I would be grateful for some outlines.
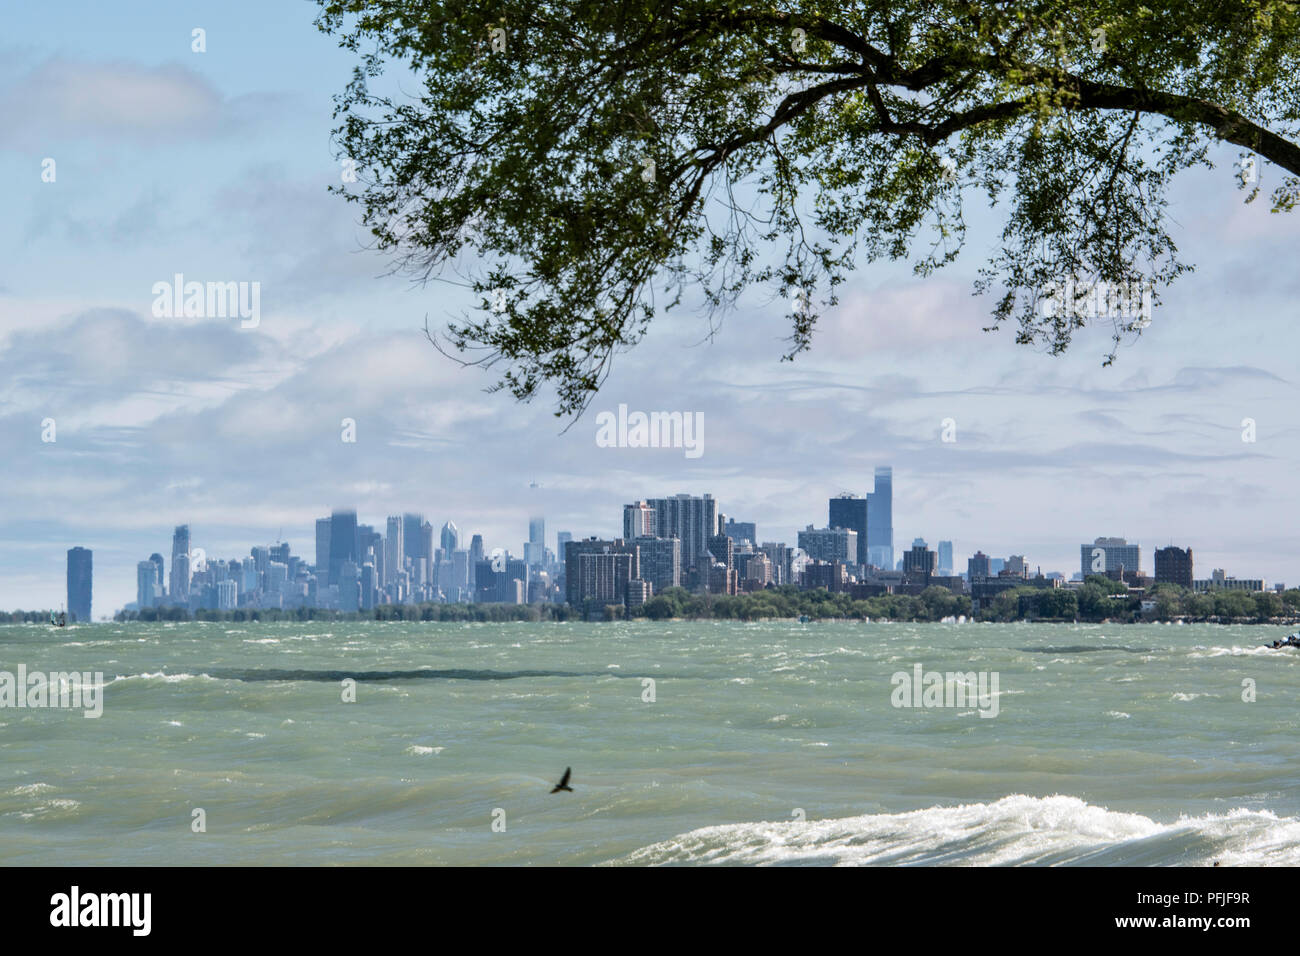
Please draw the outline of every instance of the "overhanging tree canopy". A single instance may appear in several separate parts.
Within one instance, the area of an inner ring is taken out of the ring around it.
[[[459,352],[501,370],[497,385],[525,401],[548,383],[558,391],[557,415],[580,413],[598,389],[616,352],[637,343],[655,316],[698,289],[712,314],[727,310],[746,287],[763,284],[791,300],[790,358],[809,347],[818,315],[857,262],[910,257],[921,275],[952,261],[965,239],[962,198],[983,197],[1004,217],[1004,228],[975,288],[994,295],[991,329],[1014,322],[1017,341],[1061,353],[1094,314],[1080,303],[1089,288],[1156,288],[1187,270],[1167,229],[1166,189],[1177,172],[1210,162],[1209,151],[1223,141],[1240,147],[1239,186],[1255,199],[1265,161],[1280,171],[1270,192],[1274,211],[1291,210],[1300,198],[1300,97],[1295,80],[1300,41],[1296,4],[1265,0],[1116,3],[811,0],[797,3],[516,0],[474,4],[402,0],[322,0],[317,25],[362,56],[352,81],[337,98],[338,146],[360,169],[362,188],[338,190],[358,204],[379,248],[424,279],[459,259],[483,264],[471,281],[482,309],[449,324],[448,339]],[[393,63],[404,65],[420,86],[393,96],[373,91],[374,79]],[[1128,312],[1111,316],[1114,346],[1145,323]],[[1074,289],[1056,308],[1042,306],[1068,284]]]

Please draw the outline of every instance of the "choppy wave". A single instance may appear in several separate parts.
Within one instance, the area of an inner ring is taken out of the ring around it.
[[[643,848],[610,863],[642,865],[703,864],[786,865],[1213,865],[1297,865],[1300,861],[1300,820],[1278,817],[1271,812],[1240,809],[1162,824],[1139,814],[1112,811],[1069,796],[1038,797],[1011,795],[991,803],[803,822],[761,822],[705,827]]]

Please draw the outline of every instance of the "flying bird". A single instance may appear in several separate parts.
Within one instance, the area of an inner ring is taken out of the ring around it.
[[[571,767],[566,767],[566,770],[561,780],[550,792],[553,794],[562,791],[573,792],[571,787],[568,785],[571,774]]]

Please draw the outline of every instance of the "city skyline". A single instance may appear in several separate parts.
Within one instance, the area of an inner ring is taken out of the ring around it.
[[[202,530],[211,551],[235,555],[283,530],[297,553],[311,553],[315,519],[341,501],[377,519],[414,508],[444,521],[471,515],[485,540],[523,542],[529,517],[543,512],[550,527],[615,536],[615,509],[654,489],[710,489],[725,512],[793,544],[799,528],[824,525],[826,500],[846,490],[869,495],[878,462],[893,464],[895,549],[918,536],[1072,571],[1080,543],[1104,534],[1194,548],[1198,567],[1300,582],[1300,556],[1284,514],[1296,512],[1300,432],[1285,411],[1297,398],[1293,355],[1300,344],[1300,279],[1274,262],[1300,235],[1300,220],[1241,202],[1230,148],[1213,153],[1218,169],[1190,171],[1175,187],[1180,245],[1199,268],[1166,293],[1141,337],[1106,367],[1107,329],[1084,330],[1068,355],[1053,357],[1013,345],[1014,330],[986,334],[989,300],[970,296],[970,284],[997,231],[984,209],[969,207],[969,254],[938,275],[918,279],[905,264],[875,264],[854,274],[818,324],[810,352],[786,363],[787,303],[747,295],[710,335],[689,294],[682,310],[656,322],[634,358],[618,358],[589,412],[575,423],[554,418],[548,395],[527,406],[484,391],[491,377],[443,359],[422,333],[472,298],[450,282],[414,288],[365,251],[353,209],[325,191],[341,174],[324,143],[331,105],[318,92],[345,84],[352,62],[294,9],[267,10],[255,45],[218,43],[204,56],[190,53],[188,25],[170,16],[126,28],[110,10],[91,4],[79,13],[85,39],[68,38],[55,8],[16,9],[0,82],[10,121],[0,136],[0,173],[12,187],[0,285],[0,435],[7,453],[5,506],[0,516],[0,607],[58,606],[64,600],[65,550],[78,545],[95,551],[96,607],[128,603],[139,560],[166,547],[175,523]],[[179,273],[199,281],[261,282],[261,322],[153,316],[153,284]],[[704,413],[706,442],[698,459],[673,448],[600,447],[595,417],[619,407]],[[207,26],[214,40],[247,32],[236,11],[211,9]],[[41,181],[42,158],[58,160],[57,181]],[[72,104],[77,96],[97,106],[92,122]]]
[[[431,587],[440,571],[414,538],[424,537],[426,546],[437,546],[449,571],[453,566],[450,556],[468,556],[458,573],[470,591],[454,591],[442,598],[451,602],[484,599],[472,597],[475,564],[500,552],[517,568],[564,567],[564,543],[570,541],[673,537],[689,542],[700,537],[692,522],[745,530],[764,527],[761,522],[740,519],[721,510],[721,503],[711,494],[678,493],[664,498],[639,499],[622,507],[622,531],[606,535],[591,530],[554,529],[555,550],[545,540],[546,516],[534,513],[527,521],[527,539],[516,543],[517,551],[509,545],[495,546],[491,556],[485,551],[483,534],[473,533],[471,542],[449,517],[434,540],[435,525],[420,512],[403,512],[371,525],[359,521],[357,508],[332,508],[331,517],[316,519],[313,547],[295,554],[294,561],[313,553],[315,561],[302,560],[303,566],[326,570],[325,584],[336,585],[342,563],[351,561],[354,574],[366,558],[353,552],[368,538],[373,539],[369,559],[381,567],[370,588],[385,588],[393,578],[392,563],[394,554],[428,562],[422,572]],[[937,551],[927,551],[927,540],[918,536],[912,540],[912,549],[890,545],[898,557],[894,567],[879,570],[914,570],[909,562],[919,553],[921,562],[929,561],[926,573],[968,576],[957,568],[943,566],[945,551],[951,564],[983,565],[993,577],[1006,566],[1028,576],[1039,573],[1073,580],[1104,570],[1160,575],[1161,561],[1182,563],[1191,587],[1193,547],[1152,545],[1143,559],[1140,542],[1104,535],[1080,544],[1080,570],[1073,573],[1009,552],[1010,558],[993,557],[977,547],[964,560],[952,540],[939,540]],[[274,546],[252,544],[245,553],[216,553],[193,543],[189,524],[173,527],[171,577],[164,577],[162,557],[158,552],[136,563],[136,596],[144,593],[145,581],[157,581],[156,599],[187,601],[193,554],[209,562],[256,560],[260,569],[274,558],[287,562],[293,549],[290,541],[278,540]],[[851,501],[865,503],[868,497],[842,492],[828,499],[830,518],[822,529],[810,523],[789,537],[758,532],[753,547],[769,542],[799,549],[816,562],[843,560],[848,566],[859,552],[856,533],[835,522],[836,511],[850,523],[856,522],[857,508],[850,509]],[[68,607],[72,610],[75,553],[86,566],[75,574],[86,579],[84,600],[89,601],[89,562],[94,550],[79,546],[68,550],[66,568]],[[1226,579],[1270,587],[1283,584],[1250,569],[1228,568]],[[352,551],[330,536],[336,519],[351,528]],[[688,546],[677,550],[674,563],[679,562],[682,583],[694,565]],[[366,609],[380,602],[373,594],[351,610]],[[113,602],[113,612],[139,604],[132,601]],[[234,608],[238,589],[233,589],[223,607]],[[1213,578],[1222,582],[1226,569],[1213,568]],[[1203,567],[1195,579],[1198,585],[1208,578]],[[892,477],[891,466],[875,469]],[[1170,580],[1182,581],[1182,572],[1175,572]],[[514,602],[515,596],[502,596],[500,600]],[[363,575],[360,586],[364,595],[366,586]],[[101,610],[100,620],[112,615]],[[551,599],[564,600],[563,592]],[[415,601],[432,599],[424,594]],[[386,527],[387,534],[374,530]],[[526,592],[528,572],[524,572]]]

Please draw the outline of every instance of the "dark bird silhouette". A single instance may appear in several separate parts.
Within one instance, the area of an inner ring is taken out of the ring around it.
[[[571,768],[567,768],[561,780],[550,792],[553,794],[562,791],[573,792],[571,787],[568,785],[571,774]]]

